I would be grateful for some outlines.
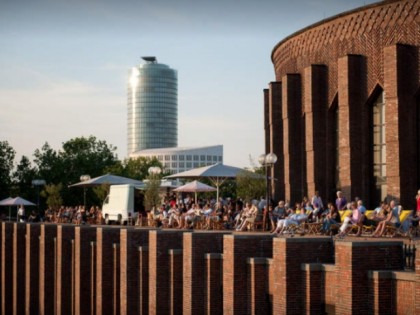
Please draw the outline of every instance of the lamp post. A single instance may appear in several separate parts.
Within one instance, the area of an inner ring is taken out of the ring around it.
[[[37,187],[37,209],[39,212],[39,203],[40,205],[39,198],[39,186],[42,186],[46,184],[46,181],[42,179],[35,179],[33,180],[32,181],[32,185],[36,187]]]
[[[270,172],[271,174],[271,169],[277,161],[277,157],[276,154],[272,153],[267,153],[269,154],[261,154],[258,159],[259,163],[263,166],[265,167],[266,179],[266,208],[268,212],[268,209],[271,197],[270,196],[270,184],[268,172],[268,167],[270,167]]]
[[[80,176],[80,180],[81,182],[85,182],[91,179],[90,175],[85,174]],[[86,186],[84,186],[84,208],[86,211]]]
[[[149,167],[148,171],[149,175],[154,176],[159,175],[161,172],[162,171],[160,167],[156,166],[151,166],[153,167]]]

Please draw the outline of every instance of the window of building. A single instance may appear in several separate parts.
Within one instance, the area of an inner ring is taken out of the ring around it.
[[[169,161],[170,159],[170,155],[165,155],[165,161]]]
[[[191,162],[187,162],[186,165],[187,168],[190,169],[192,168],[192,163]]]
[[[159,155],[158,158],[159,161],[163,161],[163,156],[161,155]]]
[[[198,155],[194,155],[193,157],[194,161],[198,161],[199,160],[199,156]]]
[[[213,156],[213,161],[216,162],[217,162],[218,159],[217,156]]]
[[[165,162],[165,168],[170,168],[170,162]]]
[[[198,162],[194,162],[194,164],[193,162],[194,168],[198,168],[199,167],[199,163]]]
[[[385,120],[385,99],[384,92],[382,92],[373,104],[372,109],[372,127],[371,131],[372,137],[372,144],[373,172],[374,194],[373,196],[374,200],[384,200],[387,195],[386,158],[386,144],[385,135],[386,131]]]
[[[211,155],[207,155],[207,161],[212,161],[212,156]]]
[[[187,155],[186,158],[187,161],[191,161],[192,160],[192,156],[191,155]]]
[[[205,161],[206,157],[205,155],[201,155],[200,158],[201,161]]]
[[[172,168],[177,168],[178,167],[178,163],[176,162],[172,162]]]
[[[184,161],[185,160],[185,156],[183,155],[179,155],[179,159],[180,161]]]
[[[172,161],[176,161],[178,158],[178,156],[176,155],[172,155]]]
[[[219,162],[222,162],[222,156],[219,156],[218,159]]]

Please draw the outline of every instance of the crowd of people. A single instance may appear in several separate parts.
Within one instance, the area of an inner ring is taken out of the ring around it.
[[[413,226],[418,225],[420,214],[420,189],[416,195],[417,205],[417,211],[412,211],[402,223],[400,219],[402,209],[393,198],[388,202],[384,201],[373,211],[367,211],[362,200],[357,198],[348,202],[342,192],[338,190],[335,202],[329,202],[325,207],[321,197],[317,191],[311,199],[305,197],[293,206],[281,199],[275,207],[263,198],[246,202],[241,199],[201,199],[194,201],[189,194],[183,200],[174,195],[170,198],[166,198],[162,205],[147,212],[140,212],[134,217],[129,216],[128,224],[169,228],[190,229],[225,229],[239,231],[254,230],[257,224],[264,223],[263,230],[267,227],[272,234],[278,235],[289,232],[290,227],[297,227],[303,223],[316,224],[316,233],[323,235],[335,235],[339,238],[345,237],[350,231],[354,231],[354,236],[360,236],[368,228],[372,237],[381,237],[391,229],[400,229],[406,232]],[[89,224],[108,224],[107,220],[103,217],[101,209],[94,205],[87,211],[84,206],[69,207],[63,206],[56,210],[48,208],[42,217],[34,210],[27,215],[24,207],[20,206],[17,213],[19,222],[39,222]]]

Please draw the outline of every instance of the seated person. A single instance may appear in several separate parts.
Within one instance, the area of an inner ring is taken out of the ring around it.
[[[286,210],[284,201],[279,201],[278,205],[273,209],[275,210],[270,211],[271,205],[269,208],[269,217],[272,229],[271,228],[271,232],[272,232],[276,229],[277,221],[286,217]]]
[[[298,211],[297,209],[296,213],[289,215],[286,219],[278,221],[278,225],[276,229],[273,233],[275,233],[282,234],[289,226],[294,225],[298,225],[303,222],[304,222],[308,219],[308,215],[306,214],[306,210],[303,204],[302,206],[297,206]]]
[[[354,201],[350,203],[350,207],[352,210],[352,214],[348,216],[344,219],[343,223],[340,228],[340,232],[337,237],[343,237],[347,234],[347,230],[348,226],[353,224],[358,225],[362,222],[362,215],[359,208],[358,209],[357,205]]]
[[[323,221],[321,230],[321,234],[325,234],[330,232],[331,228],[331,225],[341,223],[341,220],[340,215],[336,207],[333,203],[329,203],[328,206],[328,212],[325,216]]]
[[[258,209],[256,205],[252,205],[243,215],[243,219],[241,225],[235,230],[240,231],[244,231],[247,227],[255,222],[255,217],[256,219],[259,210]]]
[[[372,236],[373,237],[381,237],[385,231],[386,227],[389,226],[398,227],[400,226],[400,222],[399,217],[400,211],[399,207],[397,207],[394,200],[392,200],[389,205],[390,210],[385,219],[379,222],[375,231]]]

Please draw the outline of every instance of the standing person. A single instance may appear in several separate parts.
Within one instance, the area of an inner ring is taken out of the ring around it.
[[[337,193],[336,206],[338,211],[344,210],[347,204],[347,200],[346,199],[343,195],[341,191],[337,191]]]
[[[23,205],[20,205],[20,206],[17,213],[18,217],[18,222],[25,222],[25,210]]]
[[[324,205],[323,204],[322,199],[319,194],[319,191],[315,191],[315,193],[311,200],[311,203],[314,210],[313,211],[313,215],[314,219],[319,219],[319,218],[322,213],[324,209]]]

